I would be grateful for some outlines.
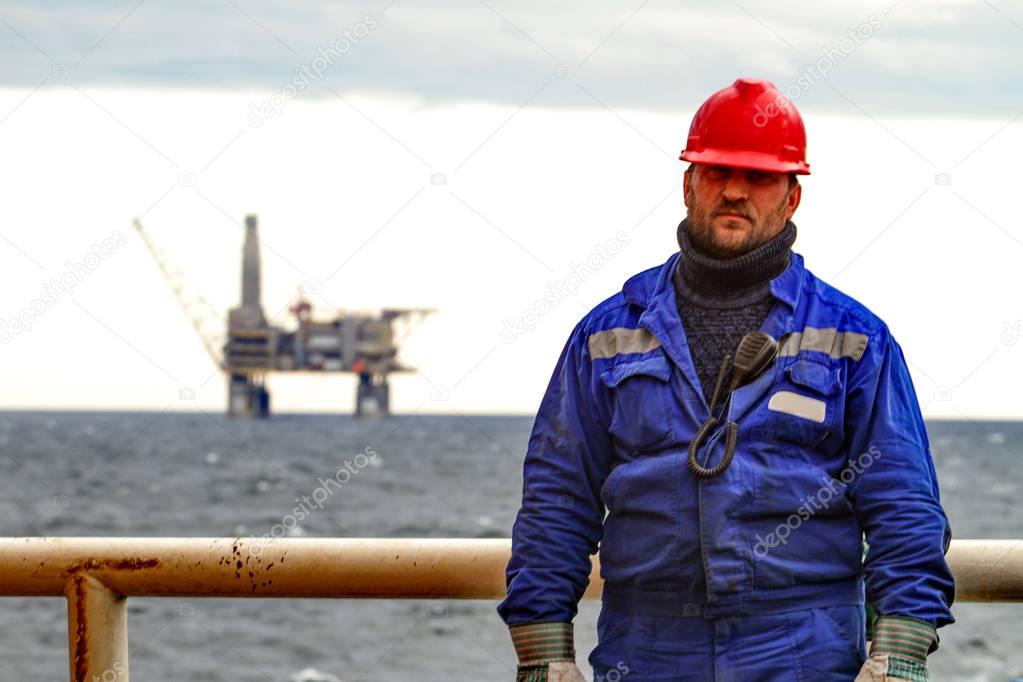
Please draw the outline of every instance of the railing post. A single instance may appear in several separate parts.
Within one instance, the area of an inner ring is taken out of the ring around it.
[[[113,592],[95,578],[83,573],[72,574],[65,588],[68,606],[69,647],[70,682],[128,682],[127,599]]]

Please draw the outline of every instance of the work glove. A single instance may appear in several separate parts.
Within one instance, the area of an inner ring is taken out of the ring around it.
[[[587,682],[575,663],[573,623],[557,622],[514,625],[509,628],[518,657],[516,682]]]
[[[579,669],[573,661],[555,661],[541,664],[533,664],[526,666],[519,664],[515,682],[587,682]]]
[[[880,616],[875,624],[869,655],[854,682],[930,682],[926,664],[928,654],[937,648],[938,638],[936,631],[930,624],[913,618],[894,616]]]
[[[548,674],[546,678],[546,682],[586,682],[581,672],[574,662],[566,661],[559,661],[548,664]]]

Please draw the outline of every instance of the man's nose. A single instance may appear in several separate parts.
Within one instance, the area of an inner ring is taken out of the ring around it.
[[[732,172],[725,184],[723,194],[726,199],[730,201],[734,201],[742,199],[747,199],[749,194],[749,184],[744,173],[740,173]]]

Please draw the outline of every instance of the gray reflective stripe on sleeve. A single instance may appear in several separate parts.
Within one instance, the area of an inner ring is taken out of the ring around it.
[[[829,354],[834,359],[849,357],[857,361],[861,359],[867,344],[868,336],[864,334],[850,331],[840,332],[834,327],[825,328],[805,327],[802,332],[791,332],[781,339],[778,356],[793,356],[802,351],[815,351]]]
[[[620,354],[637,353],[643,353],[657,348],[661,345],[659,341],[652,333],[645,329],[635,328],[616,327],[591,334],[588,339],[588,345],[591,359],[610,358]]]

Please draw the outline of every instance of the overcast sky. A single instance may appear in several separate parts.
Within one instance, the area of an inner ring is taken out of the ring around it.
[[[186,280],[220,315],[237,303],[242,222],[247,212],[260,215],[264,306],[277,324],[291,327],[287,306],[304,286],[320,317],[384,306],[425,306],[439,311],[406,339],[402,357],[422,371],[394,379],[394,404],[399,412],[534,413],[563,343],[579,318],[636,272],[661,263],[675,250],[675,227],[684,214],[678,153],[695,109],[709,94],[742,76],[766,77],[788,90],[807,124],[812,175],[806,176],[795,247],[814,273],[863,302],[888,322],[906,354],[926,417],[1022,418],[1018,384],[1023,374],[1023,234],[1018,201],[1023,99],[1020,77],[1023,5],[997,2],[816,3],[789,9],[763,3],[568,3],[472,1],[367,3],[173,2],[5,2],[0,16],[0,408],[224,409],[224,384],[131,225],[139,215]],[[271,379],[274,408],[284,411],[349,411],[352,378],[276,376]],[[578,266],[614,240],[625,245],[550,307],[540,301],[578,274]],[[49,283],[78,271],[73,290],[40,306]],[[94,270],[76,268],[107,238],[112,251]],[[529,331],[508,338],[507,324],[530,317]],[[6,335],[12,321],[27,314],[32,329]]]
[[[778,3],[755,0],[673,3],[656,0],[569,0],[559,3],[513,0],[381,0],[374,2],[281,2],[274,0],[52,0],[48,1],[6,0],[0,8],[0,84],[47,87],[64,77],[87,85],[279,88],[324,51],[351,35],[348,48],[304,94],[323,97],[338,92],[369,91],[414,95],[431,104],[471,99],[519,106],[551,78],[571,74],[579,88],[545,89],[541,98],[546,105],[576,107],[623,106],[674,111],[698,101],[739,73],[755,73],[799,93],[800,106],[837,113],[952,115],[1019,114],[1023,69],[1023,2],[1000,0],[886,0],[879,2]],[[807,88],[807,82],[829,86]]]

